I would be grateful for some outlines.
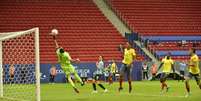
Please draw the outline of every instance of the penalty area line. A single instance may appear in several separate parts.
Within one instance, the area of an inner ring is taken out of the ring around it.
[[[149,94],[148,95],[141,93],[135,93],[131,95],[138,96],[151,97],[166,97],[175,98],[173,97],[178,98],[185,98],[185,96],[181,96],[175,95],[176,96],[172,95],[163,95],[165,94],[159,95],[161,94],[157,95],[153,95]]]
[[[9,100],[16,101],[29,101],[31,100],[26,100],[14,98],[6,97],[0,97],[0,98]]]

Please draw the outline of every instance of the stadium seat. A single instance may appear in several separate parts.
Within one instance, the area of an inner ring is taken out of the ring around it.
[[[57,63],[57,59],[55,51],[55,46],[52,38],[49,34],[52,28],[56,28],[59,30],[59,34],[57,37],[58,43],[66,50],[70,53],[73,58],[80,58],[81,61],[97,61],[97,57],[102,54],[106,60],[116,59],[116,60],[120,61],[122,56],[121,52],[118,51],[118,46],[125,43],[126,41],[111,23],[107,19],[93,2],[92,0],[80,0],[76,1],[70,0],[65,0],[54,2],[51,0],[46,0],[44,1],[40,0],[34,1],[36,0],[28,0],[30,1],[22,0],[17,1],[15,0],[8,1],[2,0],[0,3],[1,15],[0,20],[0,32],[7,32],[25,30],[35,27],[40,27],[40,51],[41,63]],[[142,60],[143,55],[139,55],[138,58]]]

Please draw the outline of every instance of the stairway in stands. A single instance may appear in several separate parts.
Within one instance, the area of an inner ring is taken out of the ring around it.
[[[72,58],[80,58],[80,60],[85,62],[90,61],[97,61],[99,55],[101,55],[107,60],[113,59],[117,60],[121,60],[122,56],[118,49],[119,44],[123,44],[126,42],[125,38],[121,36],[117,30],[114,27],[104,16],[95,5],[92,0],[26,0],[8,0],[10,1],[5,0],[1,0],[0,3],[0,32],[8,32],[13,31],[26,30],[35,27],[40,27],[40,51],[41,63],[57,63],[57,58],[55,52],[55,48],[54,43],[52,37],[47,33],[50,33],[51,29],[55,28],[59,30],[59,34],[57,37],[58,43],[66,50],[71,54]]]

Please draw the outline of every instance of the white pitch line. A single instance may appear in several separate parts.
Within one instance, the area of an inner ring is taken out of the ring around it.
[[[153,95],[149,94],[138,93],[134,93],[136,92],[129,94],[131,93],[127,93],[123,92],[121,94],[121,92],[117,95],[124,95],[133,96],[137,96],[150,97],[163,97],[176,98],[185,98],[185,96],[177,95],[173,96],[175,95],[168,95],[164,94],[160,95],[161,94],[156,95],[158,94]],[[98,93],[101,94],[106,94],[106,95],[109,93]]]
[[[131,95],[133,95],[136,96],[134,95],[138,96],[151,97],[174,97],[181,98],[185,98],[185,96],[180,96],[176,95],[178,96],[174,95],[176,96],[166,95],[159,95],[161,94],[157,95],[149,95],[151,94],[147,95],[140,93],[135,93]]]
[[[133,92],[135,93],[128,94],[130,93],[119,93],[119,95],[124,95],[137,96],[151,97],[170,97],[175,98],[173,97],[178,98],[185,98],[185,96],[177,95],[173,96],[175,95],[168,95],[164,94],[160,95],[161,94],[156,95],[158,94],[153,95],[149,94],[137,93]]]
[[[7,97],[0,97],[1,98],[10,100],[17,101],[29,101],[31,100],[26,100],[13,98]]]

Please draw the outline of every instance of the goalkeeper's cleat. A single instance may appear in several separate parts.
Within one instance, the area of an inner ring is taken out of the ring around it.
[[[73,87],[74,91],[77,93],[79,93],[79,90],[77,88]]]
[[[95,94],[98,93],[98,92],[99,91],[95,90],[91,92],[93,93],[91,94]]]
[[[119,90],[119,92],[123,90],[123,88],[121,87],[117,90]]]
[[[106,89],[105,88],[104,93],[107,93],[109,91]]]
[[[81,86],[84,86],[86,84],[83,82],[82,81]]]

